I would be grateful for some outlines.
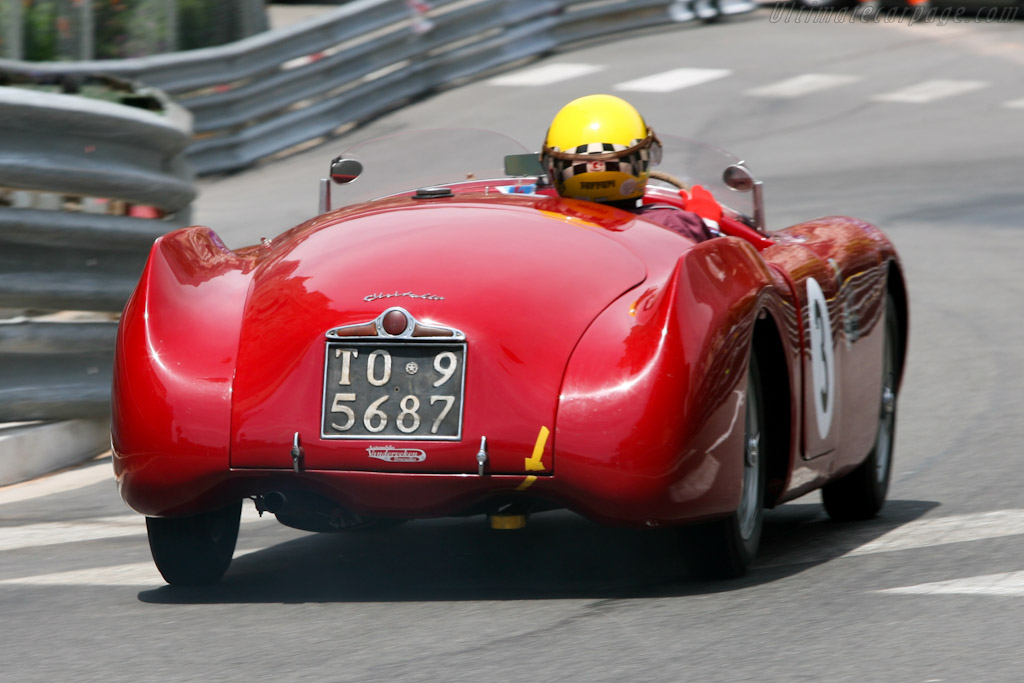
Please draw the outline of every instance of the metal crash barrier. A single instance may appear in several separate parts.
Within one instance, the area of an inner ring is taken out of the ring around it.
[[[190,114],[158,93],[138,93],[141,101],[160,108],[160,113],[102,100],[10,86],[0,90],[0,310],[0,423],[36,421],[75,420],[59,431],[62,445],[84,448],[83,456],[104,448],[103,430],[82,421],[102,422],[108,419],[111,371],[117,316],[134,287],[155,237],[189,221],[189,207],[195,193],[184,153],[191,139]],[[41,440],[21,429],[0,429],[0,476],[5,472],[3,458],[9,450],[24,451],[28,447],[9,444],[30,443],[35,450]],[[14,477],[38,474],[22,461],[36,454],[18,452]]]
[[[187,222],[194,193],[189,167],[200,174],[232,171],[339,132],[436,90],[577,42],[628,31],[752,11],[757,6],[749,0],[358,0],[304,23],[254,36],[228,45],[134,59],[67,63],[30,63],[0,59],[0,421],[107,419],[116,319],[139,275],[154,238]],[[78,96],[5,87],[26,80],[55,82],[73,93],[90,79],[113,77],[151,85],[161,113]],[[0,478],[5,447],[0,426]]]
[[[242,169],[256,161],[338,131],[340,127],[364,121],[435,90],[515,62],[548,53],[571,43],[642,28],[656,27],[749,12],[757,7],[753,0],[416,0],[355,0],[315,20],[248,38],[225,46],[128,60],[28,65],[22,62],[0,61],[0,70],[77,75],[100,72],[137,80],[163,90],[193,113],[196,137],[188,149],[188,157],[198,174]]]
[[[0,422],[105,415],[108,409],[110,368],[116,322],[55,322],[40,313],[69,311],[116,314],[122,309],[138,278],[153,240],[175,226],[189,223],[189,206],[195,194],[183,153],[191,138],[187,112],[167,101],[168,116],[92,99],[6,87],[0,89],[0,286],[0,310],[36,313],[31,322],[20,315],[0,324]]]

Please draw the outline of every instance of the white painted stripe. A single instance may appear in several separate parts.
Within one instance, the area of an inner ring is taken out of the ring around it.
[[[921,519],[907,523],[871,539],[839,555],[835,546],[824,546],[784,552],[773,555],[765,554],[757,565],[764,567],[783,566],[826,561],[839,557],[854,557],[858,556],[1006,537],[1024,535],[1024,509],[1010,509],[989,512]],[[850,532],[863,535],[870,533],[870,529],[862,528]],[[857,541],[855,537],[845,539],[851,544]]]
[[[132,513],[123,515],[72,521],[51,522],[17,526],[0,527],[0,552],[27,548],[146,534],[146,524],[143,516]],[[243,505],[242,521],[246,525],[261,521],[253,505]],[[276,518],[268,513],[261,520],[269,524],[277,524]]]
[[[899,527],[849,552],[844,556],[854,556],[989,539],[1024,534],[1024,510],[1019,509],[1004,510],[913,521]]]
[[[614,86],[616,90],[639,92],[657,92],[662,93],[682,89],[727,76],[732,73],[730,70],[720,69],[680,68],[621,83]]]
[[[91,585],[104,586],[157,586],[165,583],[154,563],[152,561],[107,567],[92,568],[0,580],[0,585],[73,586]]]
[[[761,97],[784,98],[793,98],[849,84],[861,80],[860,76],[844,75],[816,74],[803,74],[771,84],[746,91],[746,94]]]
[[[981,81],[965,81],[937,79],[923,82],[903,89],[872,97],[876,101],[908,103],[926,103],[945,98],[963,94],[986,87],[989,83]]]
[[[986,575],[967,578],[936,582],[876,591],[877,593],[936,595],[943,594],[1013,596],[1024,596],[1024,571],[1010,572]]]
[[[49,476],[22,483],[0,488],[0,504],[14,503],[81,488],[103,481],[108,480],[113,488],[114,476],[110,459],[108,457],[79,467]]]
[[[1010,108],[1024,108],[1024,98],[1023,98],[1005,102],[1003,106]]]
[[[532,86],[547,85],[583,76],[600,71],[607,68],[603,65],[575,63],[553,63],[534,68],[520,71],[496,77],[487,81],[488,84],[498,86]]]
[[[90,586],[155,587],[167,584],[152,561],[66,571],[40,575],[13,578],[0,580],[0,585],[71,586]],[[234,552],[234,559],[255,552],[266,548],[253,548]]]
[[[137,515],[123,515],[125,516],[96,518],[81,521],[40,523],[13,527],[0,527],[0,552],[33,547],[134,535],[147,533],[144,518]]]

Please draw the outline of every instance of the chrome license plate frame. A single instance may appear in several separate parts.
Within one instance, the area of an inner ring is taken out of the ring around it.
[[[328,340],[325,344],[325,354],[320,438],[374,441],[459,441],[462,436],[467,345],[465,341],[406,340],[354,337],[341,340]]]

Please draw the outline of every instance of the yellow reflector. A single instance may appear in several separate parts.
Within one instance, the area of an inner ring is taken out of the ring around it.
[[[526,527],[526,516],[522,514],[494,514],[489,516],[490,523],[492,529],[503,530],[507,530],[520,529]]]

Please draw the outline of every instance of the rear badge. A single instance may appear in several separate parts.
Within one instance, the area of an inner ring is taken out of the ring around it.
[[[419,294],[407,291],[405,292],[398,292],[397,290],[392,293],[377,292],[363,297],[363,301],[370,302],[382,299],[401,298],[405,298],[420,299],[436,301],[444,301],[446,297],[429,293]]]
[[[389,462],[422,462],[426,459],[426,455],[424,451],[419,449],[403,448],[396,448],[391,445],[386,446],[370,447],[366,448],[369,457]]]

